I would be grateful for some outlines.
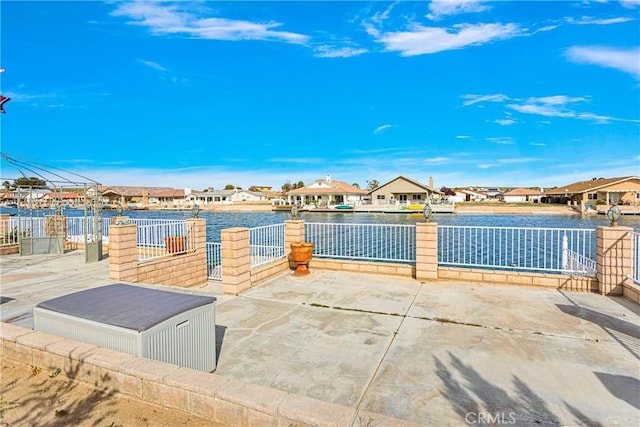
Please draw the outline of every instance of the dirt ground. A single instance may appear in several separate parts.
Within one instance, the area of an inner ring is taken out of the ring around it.
[[[26,426],[33,427],[56,426],[94,426],[98,427],[187,426],[219,427],[222,425],[177,410],[173,410],[137,401],[121,395],[113,395],[85,384],[68,380],[63,374],[58,375],[54,372],[49,372],[23,364],[3,360],[0,375],[0,426]]]

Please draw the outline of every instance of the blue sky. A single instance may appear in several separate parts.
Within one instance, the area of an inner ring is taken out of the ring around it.
[[[2,1],[1,10],[0,94],[11,97],[1,118],[2,152],[18,159],[73,170],[107,185],[137,185],[203,188],[211,187],[265,185],[279,189],[286,181],[308,183],[325,175],[364,187],[373,179],[383,183],[401,174],[426,183],[431,175],[437,186],[553,186],[596,177],[640,175],[640,1],[523,2],[458,0],[443,2],[290,1],[206,2],[46,2]],[[21,176],[3,161],[2,180]]]

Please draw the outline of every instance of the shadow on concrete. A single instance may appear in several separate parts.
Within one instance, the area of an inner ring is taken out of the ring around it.
[[[28,382],[28,392],[20,396],[16,402],[20,407],[30,409],[22,415],[15,418],[11,417],[11,425],[39,426],[50,425],[50,421],[42,421],[45,419],[50,420],[52,414],[56,425],[85,425],[98,426],[107,425],[107,418],[115,414],[116,410],[111,408],[115,403],[111,398],[115,393],[95,388],[90,391],[88,395],[84,391],[80,394],[83,398],[70,399],[74,394],[74,390],[80,386],[79,382],[72,380],[83,370],[83,363],[69,360],[76,367],[68,369],[42,369],[34,366],[30,368],[26,365],[17,365],[25,367],[24,378],[18,379],[3,387],[3,395],[11,395],[11,391],[15,388],[20,381]],[[103,410],[102,415],[96,419],[95,410],[99,405]]]
[[[640,381],[636,378],[622,375],[618,375],[599,372],[593,372],[596,376],[613,396],[628,403],[630,405],[640,410]]]
[[[443,396],[448,400],[461,419],[462,423],[471,424],[513,424],[517,425],[560,424],[558,417],[552,412],[543,399],[539,396],[524,382],[517,376],[512,377],[512,389],[511,394],[505,390],[493,384],[483,377],[474,369],[449,352],[450,362],[447,364],[434,356],[437,375],[442,383],[441,391]],[[574,408],[565,403],[568,408],[575,416],[588,425],[599,426],[599,424],[589,419]]]
[[[216,324],[215,326],[216,348],[216,361],[219,361],[225,335],[227,327],[225,326]]]
[[[11,297],[0,296],[0,305],[8,302],[13,301],[16,299]]]
[[[580,306],[574,303],[573,305],[555,304],[562,312],[591,322],[599,326],[617,342],[632,354],[635,358],[640,359],[640,328],[636,325],[628,321],[607,315],[585,307]]]

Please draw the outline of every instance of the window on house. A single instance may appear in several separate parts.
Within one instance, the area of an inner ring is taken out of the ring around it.
[[[385,195],[384,194],[380,194],[378,195],[377,196],[377,200],[383,200],[385,199]]]
[[[588,193],[588,200],[596,200],[598,199],[597,194],[598,193]]]
[[[400,194],[398,197],[399,200],[402,201],[406,201],[408,200],[408,196],[405,194]]]
[[[422,195],[420,194],[413,194],[412,196],[412,200],[422,200]]]

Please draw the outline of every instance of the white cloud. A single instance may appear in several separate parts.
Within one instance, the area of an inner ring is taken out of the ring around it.
[[[457,135],[456,138],[459,139],[470,139],[471,137],[472,136],[464,135]]]
[[[434,27],[427,27],[416,24],[408,31],[381,33],[368,32],[375,36],[377,41],[383,44],[388,51],[399,51],[402,56],[411,56],[435,53],[448,50],[459,49],[470,46],[476,46],[499,40],[510,38],[520,34],[517,24],[459,24],[449,29]]]
[[[508,126],[513,124],[517,122],[516,121],[512,119],[509,118],[505,119],[498,119],[493,122],[502,126]]]
[[[463,102],[462,106],[464,107],[472,105],[477,103],[484,102],[503,102],[511,99],[509,97],[503,94],[478,95],[470,94],[460,96],[468,101]]]
[[[533,146],[538,146],[543,147],[541,146],[546,146],[546,144],[544,143],[537,142],[533,142],[529,144]]]
[[[392,127],[393,127],[393,125],[387,124],[379,126],[373,131],[373,134],[377,134],[383,131]]]
[[[626,49],[628,50],[602,46],[575,46],[568,49],[565,54],[568,59],[574,62],[592,64],[615,69],[633,75],[636,79],[640,79],[640,48]]]
[[[624,6],[622,7],[630,8],[634,8],[640,5],[640,0],[620,0],[620,3]]]
[[[306,44],[309,38],[307,35],[275,30],[283,24],[274,22],[258,23],[242,20],[236,20],[213,17],[203,17],[182,9],[187,4],[166,4],[151,2],[130,2],[118,4],[112,15],[125,17],[130,19],[129,23],[146,27],[155,35],[182,35],[186,37],[205,39],[238,41],[236,40],[260,40],[273,41],[297,44]]]
[[[430,13],[425,16],[429,19],[434,20],[440,19],[443,16],[480,12],[487,10],[488,6],[481,4],[481,1],[477,0],[434,0],[429,3]]]
[[[318,57],[327,58],[347,57],[351,57],[361,55],[367,53],[368,51],[367,49],[361,48],[345,47],[339,48],[327,45],[323,45],[315,48],[314,51],[315,51],[314,56]]]
[[[514,143],[512,138],[510,137],[489,137],[484,139],[486,139],[486,140],[497,144],[504,145],[513,145]]]
[[[155,62],[141,59],[138,59],[139,62],[151,68],[155,69],[159,71],[167,71],[167,69],[161,65]]]
[[[436,157],[425,159],[425,164],[433,165],[438,164],[445,164],[450,163],[451,159],[447,157],[441,157],[443,156],[439,157]]]
[[[582,25],[608,25],[628,22],[636,20],[630,17],[622,17],[602,19],[592,17],[584,16],[577,19],[570,17],[565,19],[568,23]]]

